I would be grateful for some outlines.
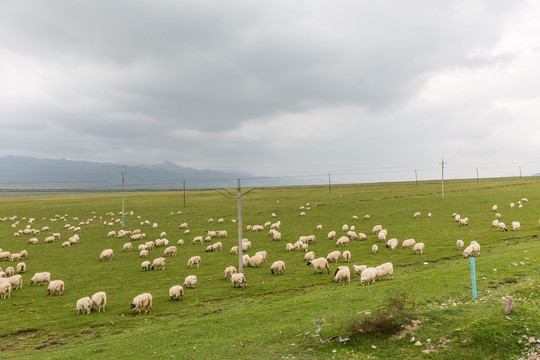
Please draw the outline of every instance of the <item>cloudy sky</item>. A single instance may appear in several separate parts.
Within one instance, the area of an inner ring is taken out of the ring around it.
[[[481,176],[519,176],[520,165],[524,176],[540,172],[540,2],[529,1],[464,0],[358,1],[219,1],[24,0],[0,2],[0,156],[19,155],[128,164],[173,162],[181,166],[222,170],[241,170],[257,175],[297,177],[331,173],[353,182],[397,180],[414,180],[415,168],[420,180],[440,177],[442,158],[446,161],[445,178],[476,177],[476,167]]]

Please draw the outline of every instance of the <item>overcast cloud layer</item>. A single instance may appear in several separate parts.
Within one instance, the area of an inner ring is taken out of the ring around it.
[[[222,170],[239,170],[258,175],[297,176],[332,173],[352,182],[413,179],[416,168],[420,179],[439,178],[441,158],[448,162],[446,172],[448,178],[475,177],[477,167],[481,176],[517,176],[521,165],[524,176],[540,171],[540,22],[539,2],[517,1],[279,1],[51,1],[2,1],[0,21],[0,154],[113,162],[122,164],[174,162],[181,166]]]

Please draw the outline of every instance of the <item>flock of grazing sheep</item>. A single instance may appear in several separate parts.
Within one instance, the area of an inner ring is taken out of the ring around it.
[[[306,253],[302,259],[318,273],[326,272],[330,274],[329,263],[350,263],[352,255],[350,250],[333,251],[322,257],[316,257],[315,252],[309,249],[315,246],[318,238],[325,237],[324,241],[335,241],[335,247],[346,247],[353,241],[364,241],[369,238],[365,233],[357,232],[355,226],[343,225],[341,229],[342,236],[338,236],[335,230],[329,231],[326,236],[313,234],[300,236],[296,242],[286,243],[283,252],[302,251]],[[130,239],[120,248],[126,253],[134,250],[134,242],[141,242],[137,247],[139,258],[147,258],[153,249],[164,247],[163,256],[157,257],[153,261],[143,260],[140,267],[144,271],[165,269],[166,257],[177,256],[177,246],[184,246],[184,239],[178,240],[176,245],[169,245],[165,232],[161,232],[159,238],[154,241],[146,241],[146,235],[139,229],[129,230],[110,231],[105,235],[109,238]],[[0,261],[18,262],[16,266],[8,266],[3,272],[0,266],[0,294],[3,299],[10,298],[12,290],[22,289],[23,275],[27,270],[27,264],[21,260],[28,261],[29,251],[11,252],[0,249]],[[394,270],[392,262],[386,262],[378,266],[353,265],[353,271],[360,279],[361,285],[369,284],[385,277],[393,280]],[[50,233],[49,226],[44,226],[39,230],[32,227],[36,220],[13,216],[0,219],[3,222],[11,222],[11,228],[23,227],[14,233],[14,237],[29,236],[28,245],[32,246],[39,243],[38,236],[43,233]],[[78,234],[98,217],[92,212],[93,217],[74,226],[68,224],[68,217],[57,215],[50,219],[41,219],[53,223],[66,222],[63,229],[74,234],[60,245],[67,248],[80,242]],[[225,239],[229,236],[226,230],[207,230],[204,236],[198,235],[193,237],[192,244],[196,246],[208,242],[214,243],[207,246],[205,252],[217,252],[223,249],[223,243],[214,239]],[[107,297],[105,292],[99,291],[91,297],[87,296],[81,297],[76,303],[75,308],[78,314],[86,312],[88,314],[95,308],[105,311]],[[51,281],[51,274],[45,271],[35,272],[29,283],[39,286],[43,283],[48,284],[47,295],[64,295],[64,281],[57,279]],[[247,225],[245,229],[248,233],[268,230],[271,241],[281,241],[283,237],[281,231],[281,221],[269,221],[261,225]],[[397,238],[388,238],[388,231],[381,225],[374,225],[370,235],[391,251],[398,249],[399,243]],[[174,285],[169,290],[169,298],[174,301],[183,300],[185,288],[196,288],[197,276],[190,273],[185,279],[183,285]],[[132,310],[146,313],[152,310],[152,294],[144,293],[135,297],[130,305]],[[233,287],[247,287],[246,277],[233,266],[228,266],[224,271],[224,278],[232,282]],[[268,259],[268,254],[265,250],[256,252],[253,256],[245,254],[242,259],[243,266],[261,268]],[[463,250],[463,257],[480,255],[480,245],[474,240],[467,248],[462,240],[456,240],[457,249]],[[425,244],[411,238],[401,241],[401,249],[411,249],[414,254],[424,254]],[[351,282],[351,271],[348,265],[340,265],[335,270],[333,282]],[[284,274],[286,270],[285,261],[276,259],[269,268],[272,275]],[[99,256],[99,261],[114,261],[114,249],[104,249]],[[502,231],[507,231],[506,225],[502,222],[500,212],[496,214],[491,226]],[[203,264],[201,255],[189,257],[187,268],[192,269]],[[461,226],[467,226],[470,220],[455,213],[451,217]],[[44,238],[43,243],[52,244],[61,237],[60,233],[52,233]],[[185,221],[178,227],[186,237],[192,233]],[[249,251],[252,245],[250,240],[242,239],[242,251]],[[302,218],[310,209],[310,205],[306,204],[300,207]],[[119,219],[114,222],[103,221],[104,227],[118,226]],[[229,251],[229,255],[238,255],[239,247],[235,245]],[[520,222],[514,221],[511,226],[514,231],[520,230]],[[323,232],[323,225],[314,226],[315,231],[319,233]],[[379,250],[377,244],[372,244],[372,252],[376,254]],[[524,198],[517,203],[521,208],[528,200]],[[421,218],[421,212],[415,212],[413,219]],[[357,223],[360,218],[353,214],[352,221]],[[140,226],[150,225],[150,221],[143,221]],[[158,228],[158,224],[154,222],[151,226],[154,230]],[[370,215],[364,215],[363,220],[370,220]],[[105,217],[115,217],[111,211]],[[216,223],[223,224],[224,219],[220,218]],[[498,208],[495,204],[492,209],[496,213]],[[272,219],[276,218],[277,214],[271,213]],[[237,257],[231,257],[231,261],[236,262]],[[279,254],[272,254],[275,258]]]

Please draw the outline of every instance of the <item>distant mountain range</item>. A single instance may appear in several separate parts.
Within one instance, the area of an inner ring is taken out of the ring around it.
[[[122,184],[122,173],[123,166],[118,164],[68,160],[64,159],[42,159],[20,156],[7,156],[0,159],[0,189],[55,189],[121,190]],[[278,179],[270,177],[256,177],[248,173],[229,171],[201,170],[179,166],[171,162],[164,162],[160,164],[131,166],[125,166],[125,190],[182,190],[185,184],[185,189],[226,188],[234,188],[237,184],[237,178],[241,178],[244,187],[293,185],[300,182],[289,179]]]

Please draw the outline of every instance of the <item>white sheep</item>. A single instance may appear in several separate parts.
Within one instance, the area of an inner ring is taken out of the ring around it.
[[[195,244],[201,244],[205,241],[204,240],[202,236],[197,236],[193,239],[192,243]]]
[[[347,235],[347,237],[353,240],[358,238],[358,236],[355,231],[351,230],[349,230],[346,235]]]
[[[498,210],[498,206],[497,205],[493,205],[492,207],[492,211],[496,212]]]
[[[106,294],[105,292],[98,292],[94,294],[91,299],[94,307],[95,305],[100,313],[102,308],[105,313],[105,306],[107,301]]]
[[[243,251],[247,251],[250,247],[251,249],[251,242],[249,240],[245,239],[243,239],[242,242],[242,249]]]
[[[129,242],[128,242],[123,245],[123,251],[125,252],[132,251],[132,244]]]
[[[375,225],[372,230],[372,234],[375,234],[381,231],[382,229],[382,225]]]
[[[421,213],[419,212],[415,212],[413,216],[414,219],[419,218],[421,215]]]
[[[145,245],[147,249],[147,250],[151,250],[155,247],[155,243],[152,241],[147,241],[145,244]]]
[[[392,238],[386,242],[386,247],[392,249],[390,250],[395,250],[397,248],[398,244],[398,240],[396,238]]]
[[[416,243],[414,239],[407,239],[403,241],[402,245],[402,249],[406,248],[410,248],[414,246],[415,242]]]
[[[367,283],[375,283],[375,282],[377,278],[377,272],[376,268],[372,267],[365,269],[361,274],[361,284],[362,286]]]
[[[315,271],[315,273],[319,272],[321,273],[325,270],[323,269],[327,269],[329,275],[329,270],[328,261],[326,258],[320,257],[321,258],[314,259],[307,262],[308,267],[310,265],[312,265],[314,267]]]
[[[365,214],[367,215],[364,215],[363,220],[369,220],[370,219],[370,215],[369,214]]]
[[[184,240],[183,239],[179,239],[177,243],[177,245],[182,246],[184,245]]]
[[[15,269],[11,266],[10,266],[6,268],[5,273],[6,277],[13,276],[15,272]]]
[[[471,246],[473,247],[473,251],[475,254],[476,255],[480,255],[480,245],[475,241],[471,241]]]
[[[20,253],[19,259],[20,258],[22,260],[26,259],[28,256],[28,254],[26,250],[22,250]]]
[[[336,241],[335,246],[348,246],[350,242],[349,238],[345,236],[342,236]]]
[[[510,204],[510,208],[514,208],[515,204],[513,202],[511,203]]]
[[[194,275],[190,275],[186,277],[184,282],[183,285],[185,287],[190,287],[195,288],[197,281],[197,277]]]
[[[142,244],[138,245],[138,251],[147,250],[148,250],[148,246],[147,248],[146,244]]]
[[[360,275],[361,275],[363,271],[367,269],[367,266],[365,265],[353,265],[354,270],[355,274]]]
[[[316,226],[316,230],[322,230],[323,228],[321,224],[319,224]]]
[[[336,269],[335,276],[333,281],[336,282],[340,282],[343,280],[348,280],[346,281],[350,282],[350,270],[348,266],[341,266]]]
[[[471,245],[470,245],[466,247],[463,252],[463,256],[466,258],[473,256],[474,256],[474,247]]]
[[[233,266],[228,266],[224,271],[224,277],[228,280],[229,280],[231,276],[237,272],[237,269]]]
[[[76,304],[77,315],[78,315],[82,312],[86,311],[89,315],[91,311],[93,306],[92,300],[88,296],[78,300]]]
[[[514,221],[512,223],[512,227],[513,231],[517,231],[520,230],[520,222]]]
[[[345,262],[349,262],[351,258],[351,254],[349,250],[345,250],[347,251],[344,251],[342,255],[343,259]]]
[[[336,250],[329,253],[326,258],[330,263],[330,261],[334,262],[338,262],[341,258],[341,252]]]
[[[273,240],[276,241],[281,241],[282,237],[281,233],[277,231],[274,230],[273,235]]]
[[[42,272],[38,273],[35,273],[31,279],[30,284],[34,284],[35,282],[39,287],[41,283],[49,283],[50,281],[50,275],[52,275],[48,272]]]
[[[36,238],[31,238],[30,240],[29,238],[28,244],[30,244],[34,245],[38,243],[38,239]]]
[[[494,228],[498,228],[499,221],[500,220],[496,219],[492,221],[492,226],[490,227]]]
[[[377,236],[379,241],[384,242],[386,242],[386,233],[385,233],[381,231],[380,231]]]
[[[501,222],[499,222],[498,227],[500,231],[508,231],[507,227],[506,227],[505,223]]]
[[[377,275],[378,280],[384,276],[389,276],[390,279],[393,279],[393,264],[390,262],[388,262],[376,267]]]
[[[12,285],[8,282],[0,282],[0,294],[2,295],[2,299],[5,299],[6,297],[10,298],[10,296],[12,289]]]
[[[23,280],[21,275],[17,274],[18,275],[14,275],[8,278],[9,283],[12,285],[12,290],[13,288],[18,289],[22,289],[22,284]]]
[[[372,247],[372,251],[373,253],[377,253],[378,251],[378,246],[375,244],[373,244]]]
[[[163,257],[159,257],[155,259],[154,258],[151,268],[152,270],[156,270],[159,268],[162,270],[164,270],[165,264],[165,258]]]
[[[420,254],[423,254],[424,248],[424,243],[420,242],[418,243],[416,243],[413,247],[413,253],[420,252]]]
[[[502,217],[500,213],[496,213],[496,219],[498,219],[500,221]]]
[[[172,286],[169,290],[169,296],[174,302],[174,300],[178,301],[178,300],[182,301],[183,299],[184,291],[183,287],[179,285],[174,285],[176,286]]]
[[[248,254],[244,254],[242,258],[242,262],[245,267],[249,266],[249,264],[250,256]]]
[[[169,246],[171,247],[167,247],[164,251],[164,256],[177,256],[177,250],[176,246]]]
[[[367,235],[364,233],[358,233],[357,235],[357,239],[361,241],[367,240]]]
[[[293,251],[294,249],[294,245],[290,243],[287,243],[286,246],[286,251],[289,252]]]
[[[18,263],[16,267],[16,271],[19,273],[23,273],[26,272],[26,264],[23,262],[19,262],[21,263]]]
[[[145,314],[147,314],[149,310],[151,314],[152,304],[152,295],[149,293],[144,293],[139,295],[134,298],[130,305],[131,310],[138,310],[140,315],[143,308],[145,309]]]
[[[263,250],[263,251],[256,252],[255,255],[260,255],[264,260],[264,262],[267,262],[268,256],[267,252]]]
[[[142,271],[143,270],[150,270],[150,265],[151,265],[149,261],[143,261],[141,264]]]
[[[456,245],[459,250],[462,250],[464,248],[464,244],[463,240],[457,240]]]
[[[342,232],[345,232],[349,230],[349,228],[347,224],[344,224],[342,227]]]
[[[199,256],[193,256],[188,260],[187,267],[190,268],[195,265],[199,268],[200,260],[201,262],[201,257]]]
[[[59,295],[63,295],[64,289],[64,282],[61,280],[54,280],[50,282],[48,286],[47,293],[48,295],[55,294]]]
[[[145,250],[140,250],[139,257],[148,257],[148,250],[144,249]]]
[[[222,251],[222,248],[223,246],[221,242],[217,242],[217,243],[212,244],[212,251]]]
[[[264,262],[264,258],[260,255],[255,255],[252,257],[250,257],[249,262],[249,267],[260,267],[262,266]]]
[[[331,240],[335,239],[336,235],[336,231],[330,231],[328,234],[327,238],[330,240]]]
[[[309,261],[314,259],[315,257],[315,253],[313,251],[309,251],[311,252],[306,253],[304,257],[304,261]]]
[[[107,250],[103,250],[100,255],[100,261],[108,260],[112,261],[113,259],[114,253],[112,249],[105,249]]]
[[[235,288],[237,283],[240,287],[246,286],[247,288],[247,283],[245,277],[243,273],[236,273],[231,275],[231,281],[233,284],[233,288]]]
[[[233,246],[230,251],[230,255],[238,255],[239,250],[238,246]]]
[[[271,274],[277,275],[285,272],[285,264],[283,261],[279,260],[273,263],[271,267]]]

